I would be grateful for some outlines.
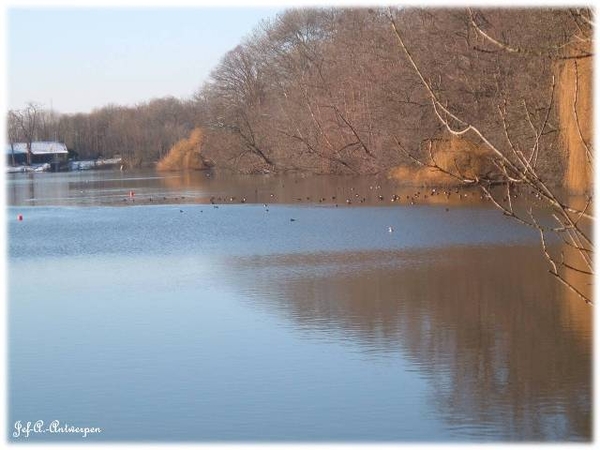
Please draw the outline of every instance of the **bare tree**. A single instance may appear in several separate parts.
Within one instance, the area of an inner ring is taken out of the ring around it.
[[[24,109],[13,111],[12,118],[16,124],[20,131],[21,135],[25,140],[27,152],[27,164],[31,166],[32,160],[32,144],[37,137],[38,129],[38,116],[41,109],[41,106],[33,102],[29,102]]]
[[[80,157],[91,159],[105,156],[120,155],[127,166],[136,166],[152,163],[159,160],[177,141],[187,136],[197,123],[195,107],[196,103],[190,100],[183,101],[172,97],[166,97],[133,106],[124,106],[109,104],[85,114],[59,114],[55,120],[45,120],[46,130],[44,136],[50,136],[65,143],[69,149],[76,151]],[[46,117],[46,113],[39,116]]]
[[[541,176],[538,163],[539,154],[543,151],[542,138],[548,131],[556,96],[556,81],[553,75],[551,85],[546,88],[546,105],[538,110],[537,121],[526,101],[522,101],[524,117],[521,129],[528,125],[530,131],[529,148],[515,143],[513,125],[507,111],[507,98],[498,104],[496,114],[501,124],[499,128],[505,139],[503,145],[494,139],[471,119],[462,114],[455,112],[461,108],[444,100],[443,87],[426,76],[422,67],[409,47],[395,12],[390,9],[387,15],[398,44],[410,65],[417,75],[428,97],[435,116],[449,134],[456,137],[465,137],[482,145],[488,152],[489,158],[498,170],[499,180],[505,188],[501,190],[491,188],[490,181],[477,176],[467,176],[457,167],[452,171],[437,162],[430,144],[428,157],[418,158],[402,149],[419,164],[441,171],[463,183],[479,186],[496,207],[508,216],[539,231],[542,250],[549,264],[551,274],[558,280],[587,303],[592,304],[591,296],[586,292],[593,276],[593,243],[591,237],[591,214],[592,194],[588,191],[585,203],[581,206],[574,204]],[[566,42],[550,49],[529,49],[495,38],[476,23],[475,16],[471,10],[467,10],[468,23],[481,38],[503,51],[521,58],[538,57],[560,59],[591,58],[591,53],[577,46],[575,50],[565,50],[568,42],[590,42],[592,22],[588,13],[578,10],[573,20],[578,24],[574,34],[565,36]],[[520,210],[514,200],[518,194],[516,187],[521,187],[520,192],[527,191],[539,204],[536,208],[531,202],[525,210]],[[565,249],[558,255],[549,248],[549,235],[557,237]],[[578,84],[574,90],[575,99],[572,113],[579,128],[577,99],[590,93],[581,93]],[[588,157],[588,164],[592,164],[592,152],[591,143],[582,137]],[[542,221],[540,217],[544,211],[549,211],[552,222]],[[573,274],[584,276],[583,282],[572,282]],[[579,79],[576,73],[575,80],[576,85]],[[486,21],[480,15],[479,21]]]
[[[16,112],[12,110],[9,110],[7,116],[7,135],[8,139],[11,149],[11,162],[12,166],[16,165],[14,149],[14,144],[18,142],[20,129],[19,124],[18,116]]]

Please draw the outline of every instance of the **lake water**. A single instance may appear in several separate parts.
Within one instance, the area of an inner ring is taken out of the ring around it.
[[[339,442],[451,442],[590,441],[592,437],[592,309],[570,295],[548,275],[536,233],[504,217],[472,192],[410,204],[403,190],[383,179],[336,177],[239,177],[197,174],[163,176],[147,172],[88,172],[60,174],[19,174],[8,177],[8,431],[11,441],[80,442],[112,441]],[[80,433],[31,433],[29,438],[13,437],[14,423],[39,420],[103,430],[83,438]]]

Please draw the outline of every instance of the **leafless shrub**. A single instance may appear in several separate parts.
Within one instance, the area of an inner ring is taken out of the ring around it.
[[[550,124],[555,105],[557,85],[555,75],[549,75],[551,81],[548,86],[542,85],[536,95],[546,98],[537,101],[543,105],[533,113],[525,97],[521,98],[524,113],[520,116],[509,110],[509,97],[500,87],[497,107],[479,112],[485,115],[499,117],[500,123],[496,130],[486,130],[494,121],[478,120],[462,110],[464,102],[455,104],[449,100],[442,80],[434,81],[424,73],[422,62],[417,60],[414,51],[407,44],[399,13],[390,9],[388,16],[399,46],[420,80],[439,123],[453,136],[467,138],[484,146],[489,153],[505,190],[501,192],[490,189],[490,180],[482,179],[479,173],[463,173],[456,167],[458,173],[452,174],[464,182],[478,185],[497,208],[506,215],[538,230],[543,252],[550,266],[550,273],[587,303],[592,303],[588,287],[593,276],[592,258],[593,244],[590,233],[591,209],[592,199],[591,192],[587,192],[585,204],[579,206],[560,195],[559,190],[546,181],[539,170],[540,155],[548,149],[548,142],[544,138],[554,126]],[[563,50],[573,38],[565,31],[561,45],[541,48],[528,47],[493,38],[476,23],[474,13],[468,9],[466,16],[466,25],[471,26],[487,42],[501,50],[503,57],[514,54],[524,64],[535,58],[553,61],[560,59],[577,59],[591,57],[578,46],[568,54]],[[587,165],[592,163],[592,152],[590,140],[585,138],[581,130],[581,118],[577,104],[583,96],[590,97],[590,92],[580,92],[578,75],[574,76],[575,82],[573,108],[562,107],[562,115],[569,116],[565,127],[576,125],[581,146],[568,148],[569,153],[585,151]],[[520,211],[512,204],[516,194],[515,186],[525,187],[551,215],[554,224],[542,223],[533,207],[528,207],[526,211]],[[449,170],[429,153],[429,158],[410,156],[425,166],[449,174]],[[558,237],[568,252],[564,251],[559,256],[549,251],[548,234]],[[573,284],[571,273],[584,274],[583,286]],[[574,91],[567,83],[573,77],[563,77],[563,84],[558,86],[559,91]],[[574,35],[579,37],[578,41],[588,39],[579,23]],[[514,130],[525,130],[529,125],[530,129],[525,138]],[[585,186],[591,191],[591,183]],[[481,14],[479,20],[485,20]]]

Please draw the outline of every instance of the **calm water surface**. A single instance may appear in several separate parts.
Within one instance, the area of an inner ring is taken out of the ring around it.
[[[86,441],[432,441],[589,441],[591,437],[591,310],[551,279],[538,248],[537,235],[507,219],[475,196],[412,205],[386,180],[324,177],[207,177],[203,174],[163,177],[149,173],[90,172],[15,176],[8,179],[9,383],[8,433],[12,433],[15,421],[56,420],[73,425],[102,427],[101,434],[87,436]],[[83,441],[78,434],[32,434],[28,441]],[[405,201],[391,203],[394,192]],[[217,209],[208,202],[221,198]]]

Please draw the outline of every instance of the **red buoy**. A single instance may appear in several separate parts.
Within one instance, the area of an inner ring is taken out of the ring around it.
[[[20,213],[17,217],[18,221],[22,221],[23,219],[22,213],[21,215]]]

